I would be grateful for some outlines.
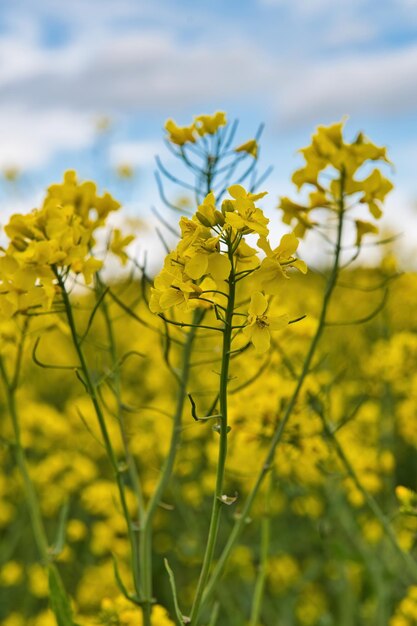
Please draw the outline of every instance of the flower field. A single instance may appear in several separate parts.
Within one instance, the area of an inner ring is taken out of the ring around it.
[[[131,251],[135,239],[128,226],[109,227],[112,214],[124,212],[116,198],[70,171],[48,188],[38,209],[12,215],[4,228],[4,242],[0,252],[0,626],[322,626],[411,626],[417,623],[417,492],[416,362],[417,358],[417,276],[398,266],[395,239],[384,234],[384,201],[392,189],[390,154],[361,133],[351,138],[341,122],[315,129],[309,146],[300,150],[302,166],[293,173],[293,195],[279,198],[273,219],[262,210],[269,184],[257,167],[261,138],[240,138],[224,113],[197,116],[184,128],[168,120],[166,142],[182,174],[160,167],[159,186],[166,207],[160,209],[158,230],[164,252],[155,276]],[[165,194],[164,180],[175,186],[182,175],[188,180],[191,202],[183,208]],[[321,246],[316,268],[303,261],[303,246],[313,235]],[[379,250],[379,262],[372,265],[361,261],[368,248]],[[273,221],[285,232],[278,239]]]

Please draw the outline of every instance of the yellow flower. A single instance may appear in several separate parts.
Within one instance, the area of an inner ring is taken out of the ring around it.
[[[151,296],[149,304],[150,310],[155,313],[160,313],[172,307],[177,307],[186,310],[190,299],[194,298],[198,298],[202,291],[201,287],[197,285],[190,280],[186,280],[180,272],[171,271],[164,269],[155,279],[155,287],[151,291]]]
[[[282,220],[285,224],[290,225],[295,221],[297,222],[294,232],[297,237],[303,237],[306,231],[312,228],[314,225],[309,216],[309,212],[311,211],[311,207],[305,206],[294,202],[287,197],[281,197],[278,208],[282,210],[284,214]]]
[[[240,185],[234,185],[228,188],[228,192],[232,196],[233,200],[226,200],[226,208],[225,217],[226,223],[244,234],[252,233],[254,232],[266,236],[269,232],[267,226],[269,221],[264,215],[261,209],[255,206],[255,201],[266,195],[266,192],[257,194],[253,194],[247,191]]]
[[[379,232],[377,227],[373,224],[369,222],[357,219],[359,220],[355,220],[356,230],[356,246],[360,246],[364,235],[372,233],[372,234],[376,234]]]
[[[402,485],[398,485],[395,490],[395,494],[397,498],[401,505],[407,509],[413,508],[417,506],[417,493],[410,489]]]
[[[83,521],[74,518],[74,519],[69,520],[66,530],[66,534],[69,541],[74,542],[82,541],[86,537],[87,533],[87,527]]]
[[[120,229],[113,229],[113,236],[109,246],[110,251],[121,259],[122,265],[126,265],[129,258],[125,250],[126,247],[135,239],[134,235],[128,235],[123,238]]]
[[[237,271],[241,271],[253,269],[259,266],[259,260],[257,254],[257,250],[250,246],[242,239],[239,244],[234,253],[234,256],[236,260],[236,267]]]
[[[23,577],[23,570],[21,565],[15,561],[9,561],[1,568],[0,573],[0,583],[5,586],[11,586],[18,585],[22,581]]]
[[[194,219],[190,219],[185,217],[181,217],[179,224],[181,232],[181,240],[178,245],[177,248],[178,253],[183,254],[187,249],[189,247],[193,245],[202,237],[210,237],[210,230]]]
[[[283,277],[288,278],[287,271],[289,268],[293,267],[305,274],[308,270],[305,262],[293,256],[298,247],[299,243],[293,232],[285,235],[281,239],[280,243],[273,251],[266,237],[261,237],[258,241],[258,246],[266,252],[266,257],[262,262],[257,274],[263,288],[270,294],[278,294],[280,287],[280,281]]]
[[[211,191],[205,198],[202,204],[198,208],[196,214],[197,219],[203,226],[208,227],[213,227],[217,225],[224,225],[224,217],[222,213],[216,209],[215,196]]]
[[[197,280],[206,274],[210,274],[215,280],[224,280],[229,276],[231,267],[230,261],[226,254],[220,252],[220,248],[219,237],[212,237],[208,239],[201,239],[197,242],[187,251],[190,257],[185,264],[185,273],[194,280]]]
[[[135,173],[134,169],[131,165],[127,164],[121,164],[116,167],[116,172],[119,178],[126,179],[130,179],[134,177],[134,173]]]
[[[365,180],[358,183],[361,191],[363,191],[363,195],[360,200],[361,203],[368,205],[370,211],[374,218],[379,219],[382,215],[382,210],[380,205],[384,200],[387,194],[393,189],[393,185],[387,178],[383,177],[379,170],[375,169]]]
[[[254,346],[257,352],[262,353],[268,350],[270,346],[270,331],[280,330],[288,324],[288,315],[274,316],[269,316],[266,314],[268,306],[268,302],[264,295],[260,292],[256,292],[251,297],[251,302],[248,311],[247,326],[243,329],[243,333],[248,337]]]
[[[32,595],[38,598],[46,598],[48,595],[48,579],[46,571],[40,564],[35,564],[30,566],[28,571],[29,583],[29,588]]]
[[[93,257],[91,257],[85,260],[80,260],[72,264],[72,269],[76,274],[80,273],[83,274],[86,285],[90,284],[92,280],[94,275],[102,268],[103,262]]]
[[[9,182],[15,182],[20,176],[20,170],[16,167],[15,167],[10,166],[3,169],[3,175],[5,180]]]
[[[199,135],[202,136],[206,134],[215,134],[221,126],[225,126],[227,122],[226,117],[226,113],[219,111],[211,115],[201,115],[194,118],[195,120],[194,125]]]
[[[235,152],[245,152],[250,155],[254,157],[256,159],[258,155],[258,144],[256,140],[252,139],[242,144],[236,148],[235,147]]]
[[[196,140],[195,133],[195,129],[194,125],[187,126],[181,127],[176,124],[171,118],[165,124],[165,128],[169,134],[168,139],[173,143],[177,145],[181,146],[189,142],[193,144]]]

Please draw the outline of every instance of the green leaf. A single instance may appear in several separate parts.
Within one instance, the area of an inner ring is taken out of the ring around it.
[[[55,615],[58,626],[77,626],[73,620],[72,611],[69,599],[66,593],[61,578],[56,568],[52,563],[48,567],[49,595],[51,609]]]
[[[132,602],[136,604],[138,599],[128,592],[127,588],[124,584],[119,571],[116,555],[113,552],[112,555],[113,565],[116,582],[121,592],[125,598]]]
[[[174,603],[175,615],[177,619],[180,626],[185,624],[190,623],[190,619],[186,616],[182,615],[182,613],[179,606],[176,588],[175,578],[172,570],[167,559],[164,559],[164,564],[167,571],[171,588]]]

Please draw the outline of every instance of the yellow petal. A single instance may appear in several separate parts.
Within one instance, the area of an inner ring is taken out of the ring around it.
[[[215,280],[223,280],[227,279],[230,273],[231,267],[230,261],[226,255],[218,253],[213,253],[215,254],[210,255],[208,260],[209,272]]]
[[[189,259],[185,265],[185,271],[188,276],[194,280],[197,280],[203,276],[207,272],[208,260],[208,254],[196,254]]]
[[[269,328],[269,329],[274,331],[279,330],[283,328],[288,325],[289,319],[289,318],[288,314],[282,314],[284,315],[276,316],[268,316]]]
[[[176,306],[184,302],[184,296],[180,290],[172,288],[169,288],[161,294],[159,301],[160,308],[163,310],[168,309],[173,306]]]
[[[282,236],[280,243],[278,247],[275,252],[281,256],[287,258],[293,255],[297,249],[299,244],[298,240],[293,233],[287,233]]]
[[[303,260],[299,259],[296,259],[292,264],[292,266],[299,270],[301,273],[306,274],[308,270],[307,264]]]
[[[228,192],[232,197],[236,199],[241,198],[245,198],[247,195],[247,193],[243,186],[236,184],[228,188]]]
[[[267,327],[260,328],[262,327],[255,325],[252,333],[251,340],[257,352],[262,353],[266,352],[270,346],[270,334]]]
[[[268,304],[267,300],[264,295],[260,292],[255,292],[251,297],[251,302],[249,308],[249,314],[257,316],[260,316],[264,314],[267,308]]]

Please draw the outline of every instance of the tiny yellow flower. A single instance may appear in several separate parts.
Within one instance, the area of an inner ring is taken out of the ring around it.
[[[289,233],[282,236],[280,244],[273,250],[265,237],[261,237],[258,241],[258,245],[266,254],[266,258],[262,261],[260,269],[258,271],[258,276],[263,288],[270,294],[278,295],[280,287],[280,279],[287,278],[287,270],[292,267],[297,269],[304,274],[307,272],[307,267],[305,262],[299,259],[294,256],[299,244],[298,240],[293,233]]]
[[[197,131],[200,136],[207,134],[215,134],[220,127],[225,126],[227,122],[225,112],[219,111],[211,115],[202,115],[195,117],[195,121],[194,124]]]
[[[248,192],[240,185],[236,184],[228,188],[228,192],[232,196],[233,200],[225,200],[228,204],[225,214],[226,223],[244,234],[255,232],[256,234],[267,236],[269,232],[267,227],[269,220],[264,215],[261,209],[255,205],[255,201],[266,195],[266,192],[255,194]]]
[[[129,258],[125,250],[126,247],[135,239],[135,235],[128,235],[123,237],[120,229],[115,228],[113,232],[113,236],[109,246],[110,251],[121,259],[122,265],[126,265]]]
[[[356,243],[355,245],[359,247],[365,234],[377,234],[379,231],[377,227],[373,224],[369,222],[357,219],[355,220],[356,230]]]
[[[116,167],[116,172],[119,178],[124,179],[130,179],[134,177],[134,173],[135,173],[134,169],[131,165],[127,164],[121,164]]]
[[[23,570],[21,565],[15,561],[9,561],[1,568],[0,573],[0,584],[7,586],[11,586],[18,585],[22,581],[23,577]]]
[[[177,145],[181,146],[189,142],[194,144],[196,140],[195,129],[194,125],[187,126],[181,127],[176,124],[172,119],[168,119],[165,125],[165,128],[168,133],[168,140]]]
[[[289,320],[288,315],[272,316],[267,316],[268,302],[265,296],[261,292],[257,292],[251,295],[251,301],[248,311],[247,326],[243,329],[243,333],[248,337],[254,346],[256,351],[260,353],[266,352],[270,346],[270,331],[280,330],[286,326]]]
[[[235,152],[240,153],[240,152],[244,152],[252,156],[256,159],[258,155],[258,144],[256,140],[252,139],[242,144],[236,148],[235,147]]]

